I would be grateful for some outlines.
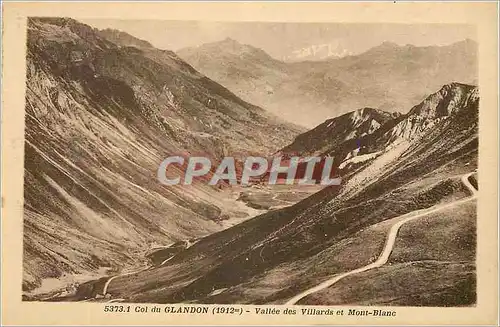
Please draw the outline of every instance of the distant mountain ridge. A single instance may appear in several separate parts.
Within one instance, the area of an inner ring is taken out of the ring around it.
[[[289,121],[312,127],[329,117],[341,115],[355,108],[373,107],[392,112],[397,111],[401,112],[422,100],[429,94],[441,86],[451,81],[472,84],[477,82],[477,44],[471,40],[466,40],[445,46],[433,46],[419,47],[411,45],[400,46],[394,43],[386,42],[360,54],[317,61],[282,62],[267,55],[263,50],[231,40],[227,40],[179,50],[177,54],[197,69],[228,88],[247,101],[254,103]],[[231,49],[238,49],[237,53]]]
[[[475,58],[465,56],[476,46],[467,42],[448,47],[424,48],[384,44],[363,55],[313,62],[283,63],[229,38],[198,57],[201,65],[208,59],[223,58],[224,70],[216,65],[218,77],[234,81],[225,87],[204,75],[171,51],[157,49],[130,35],[112,30],[103,32],[68,18],[29,18],[28,23],[26,100],[25,105],[23,260],[23,291],[32,291],[49,278],[63,279],[76,276],[96,279],[79,285],[75,292],[59,292],[48,300],[114,301],[160,303],[279,304],[339,274],[361,268],[377,260],[386,241],[387,230],[404,215],[469,198],[471,191],[460,179],[477,169],[479,97],[478,87],[460,82],[473,70]],[[402,229],[395,244],[403,242],[405,233],[412,246],[405,247],[382,268],[372,269],[367,292],[353,292],[351,305],[472,306],[475,301],[476,200],[471,198],[466,208],[456,205],[449,210],[466,211],[441,229],[429,227],[439,219],[419,220],[423,237]],[[224,218],[249,214],[218,188],[198,183],[181,189],[158,184],[157,167],[167,155],[203,155],[215,161],[227,155],[281,154],[333,156],[343,183],[324,189],[291,206],[273,210],[224,230],[220,223]],[[236,87],[246,88],[247,97],[267,95],[269,103],[276,101],[278,118],[229,90]],[[148,267],[148,251],[173,244],[184,244],[169,259]],[[308,132],[280,120],[288,116],[297,122],[312,122],[321,106],[334,112],[320,119],[320,124]],[[313,305],[348,300],[333,292]],[[388,110],[379,102],[398,101],[401,111]],[[420,96],[427,88],[452,75],[456,76]],[[342,281],[349,292],[355,282],[347,278]]]

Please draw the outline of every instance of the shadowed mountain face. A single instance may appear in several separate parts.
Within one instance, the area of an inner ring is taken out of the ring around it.
[[[216,160],[226,155],[251,153],[268,154],[290,142],[300,129],[281,122],[261,109],[242,100],[225,88],[199,73],[172,52],[155,49],[148,43],[121,32],[109,30],[99,31],[71,19],[57,18],[31,18],[28,25],[27,68],[24,216],[24,290],[39,286],[42,278],[93,271],[100,267],[116,268],[137,263],[142,256],[137,254],[155,244],[162,245],[189,238],[195,238],[222,229],[219,220],[237,213],[237,209],[226,204],[220,191],[205,184],[179,188],[162,186],[157,180],[157,169],[161,162],[169,155],[202,154]]]
[[[374,107],[391,112],[403,111],[422,100],[441,86],[452,81],[467,83],[475,83],[477,76],[477,45],[474,41],[468,40],[447,46],[416,47],[411,45],[401,46],[391,43],[385,43],[359,55],[321,61],[308,61],[293,63],[286,63],[273,59],[261,50],[229,39],[192,48],[188,48],[178,51],[179,55],[194,67],[214,80],[227,87],[244,99],[256,104],[285,119],[312,127],[329,117],[341,115],[355,108]]]
[[[326,138],[334,144],[340,144],[348,135],[342,128],[325,132],[328,124],[347,123],[358,128],[368,147],[377,148],[378,153],[366,160],[354,163],[340,186],[331,186],[290,207],[270,212],[223,231],[206,237],[161,267],[114,279],[108,290],[111,296],[129,301],[167,303],[177,302],[200,303],[281,303],[305,290],[322,282],[336,274],[355,269],[374,261],[383,247],[390,220],[413,211],[452,202],[471,194],[460,180],[462,175],[477,168],[478,128],[478,108],[479,98],[475,87],[459,84],[449,84],[428,98],[404,116],[391,118],[390,114],[364,109],[334,119],[314,130],[320,134],[318,150],[328,148]],[[470,261],[464,274],[451,269],[445,280],[439,279],[440,269],[422,270],[427,279],[437,282],[419,285],[419,297],[407,295],[405,305],[444,305],[430,300],[435,288],[450,294],[467,293],[464,297],[454,296],[452,305],[467,305],[474,301],[475,285],[469,278],[474,275],[474,264]],[[431,122],[409,132],[400,133],[402,125],[416,119]],[[362,298],[356,298],[354,303],[381,304],[383,300],[364,294]],[[474,236],[468,236],[457,246],[475,251]],[[382,125],[374,132],[362,124],[372,118]],[[407,269],[399,267],[398,279],[410,281]],[[451,257],[443,251],[443,257],[434,258],[433,264]],[[312,138],[301,135],[297,139],[306,139],[313,146]],[[447,238],[436,230],[434,237]],[[398,297],[387,288],[388,296]],[[352,124],[356,116],[361,124]],[[458,233],[453,240],[463,240]],[[476,220],[472,209],[470,220]]]

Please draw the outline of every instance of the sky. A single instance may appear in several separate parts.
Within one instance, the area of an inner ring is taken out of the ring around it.
[[[332,23],[284,23],[262,22],[220,22],[198,21],[166,21],[144,20],[78,19],[83,22],[99,29],[110,28],[121,30],[141,39],[147,40],[157,48],[175,51],[185,47],[197,46],[206,43],[219,41],[229,37],[242,43],[251,45],[262,49],[275,58],[282,60],[292,60],[299,53],[305,53],[300,49],[309,48],[308,53],[319,46],[326,45],[334,55],[343,55],[360,53],[384,42],[392,42],[402,45],[411,44],[417,46],[440,45],[446,45],[467,39],[477,40],[476,32],[473,26],[467,25],[442,24],[372,24]]]

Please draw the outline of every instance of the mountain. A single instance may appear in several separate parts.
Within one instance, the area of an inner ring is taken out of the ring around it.
[[[460,108],[469,106],[469,103],[477,101],[478,95],[478,91],[476,87],[469,85],[454,83],[446,85],[437,92],[428,97],[421,103],[410,110],[403,121],[399,122],[392,132],[393,136],[403,137],[409,139],[419,135],[423,131],[432,127],[438,122],[454,114]]]
[[[401,305],[408,306],[456,306],[473,305],[476,300],[475,286],[476,204],[472,183],[478,182],[473,173],[477,167],[479,95],[475,86],[453,83],[446,85],[402,116],[391,118],[389,114],[371,109],[363,109],[332,120],[316,130],[335,145],[349,135],[343,128],[325,131],[329,123],[347,123],[359,127],[363,125],[351,122],[356,116],[365,122],[383,118],[387,121],[375,131],[362,137],[368,147],[377,148],[380,153],[344,175],[341,186],[331,186],[290,207],[272,211],[220,232],[204,237],[188,249],[175,255],[166,263],[154,268],[116,277],[106,290],[109,297],[123,299],[128,302],[182,303],[285,304],[298,297],[299,304]],[[388,245],[387,236],[399,222],[402,226],[385,263],[376,266],[383,248]],[[399,133],[400,129],[416,117],[433,122],[410,133]],[[103,279],[85,285],[95,293],[81,292],[76,299],[85,299],[102,291]],[[305,293],[309,289],[347,272],[353,272],[338,283]],[[315,138],[322,143],[316,149],[325,149],[323,138]],[[312,139],[307,146],[314,146]],[[299,136],[299,140],[310,138]]]
[[[477,101],[478,91],[475,86],[453,82],[443,86],[440,90],[432,94],[419,104],[411,108],[407,114],[391,113],[371,108],[363,108],[328,120],[314,128],[296,137],[294,141],[278,152],[284,154],[296,154],[304,156],[315,155],[334,157],[336,164],[342,168],[351,161],[371,160],[392,143],[402,140],[411,140],[420,136],[423,132],[433,128],[435,124],[453,115],[461,108],[468,107],[470,102]],[[359,155],[355,160],[352,155]]]
[[[394,43],[386,42],[363,53],[339,58],[327,58],[321,61],[282,62],[272,58],[259,49],[230,40],[206,44],[198,47],[178,50],[178,55],[200,71],[228,88],[243,99],[256,104],[285,119],[312,128],[329,117],[339,116],[355,108],[373,107],[392,112],[402,111],[421,101],[429,94],[450,81],[466,83],[475,83],[477,76],[477,44],[470,39],[445,46],[418,47],[411,45],[400,46]]]
[[[242,100],[225,88],[198,72],[172,52],[154,48],[148,43],[122,32],[110,30],[101,31],[67,18],[30,18],[28,22],[24,187],[24,261],[23,290],[30,290],[45,285],[45,280],[52,278],[63,279],[70,275],[88,276],[106,268],[118,271],[124,266],[141,265],[145,259],[142,253],[152,247],[199,237],[223,229],[220,221],[227,218],[248,216],[247,210],[238,205],[226,191],[200,183],[181,187],[161,185],[157,179],[158,166],[169,155],[205,155],[214,162],[227,155],[241,157],[249,153],[272,153],[292,140],[301,130],[270,115],[262,109]]]
[[[220,79],[225,78],[232,80],[235,82],[248,83],[252,81],[270,77],[272,78],[271,74],[285,74],[286,64],[274,59],[262,50],[251,46],[242,44],[231,38],[218,42],[205,44],[198,47],[192,47],[183,49],[177,52],[181,58],[189,58],[189,63],[194,67],[198,67],[209,72]]]
[[[314,128],[296,137],[293,142],[281,151],[286,153],[293,152],[303,155],[323,155],[329,153],[328,149],[334,148],[346,141],[358,139],[368,135],[372,134],[388,122],[400,116],[398,113],[391,113],[376,109],[370,108],[362,108],[328,120]]]

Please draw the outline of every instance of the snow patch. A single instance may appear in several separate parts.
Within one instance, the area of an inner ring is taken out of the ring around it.
[[[222,289],[218,289],[213,291],[209,294],[207,295],[210,296],[214,296],[222,293],[228,289],[229,288],[220,288]]]

